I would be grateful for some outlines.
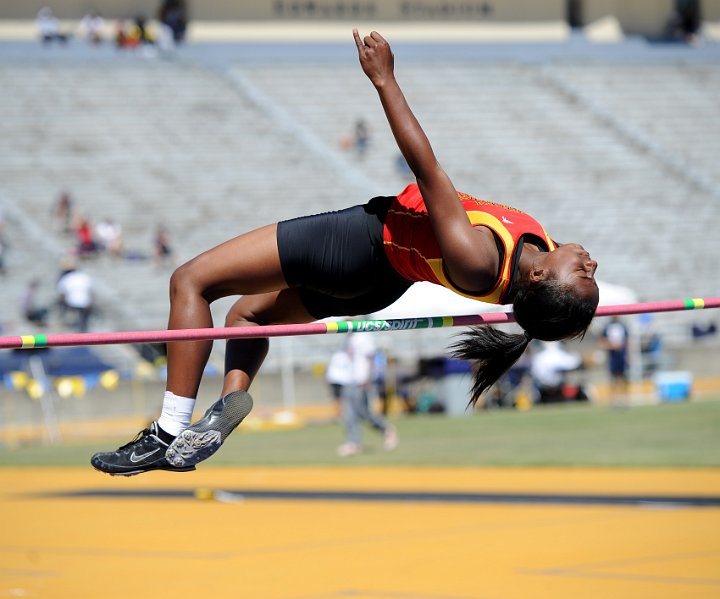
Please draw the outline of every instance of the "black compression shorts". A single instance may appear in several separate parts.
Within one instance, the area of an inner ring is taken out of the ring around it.
[[[277,224],[277,241],[283,274],[289,286],[298,289],[304,307],[316,319],[337,316],[365,315],[388,306],[400,297],[412,284],[397,273],[389,263],[383,247],[383,222],[392,197],[378,197],[363,205],[337,211],[283,221]]]

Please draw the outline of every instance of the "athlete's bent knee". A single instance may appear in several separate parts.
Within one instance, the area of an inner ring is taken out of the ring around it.
[[[194,274],[195,270],[191,261],[182,265],[175,269],[170,278],[169,289],[171,302],[175,297],[184,293],[202,291],[197,289],[196,278]]]

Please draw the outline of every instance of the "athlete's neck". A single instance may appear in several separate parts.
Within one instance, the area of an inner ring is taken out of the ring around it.
[[[541,254],[547,253],[542,250],[536,245],[532,243],[524,243],[522,251],[519,260],[518,271],[519,269],[519,278],[523,280],[527,279]]]

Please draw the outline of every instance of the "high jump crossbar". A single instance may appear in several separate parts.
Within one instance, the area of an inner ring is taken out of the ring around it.
[[[0,349],[26,349],[67,346],[158,343],[167,342],[314,335],[356,332],[375,332],[478,325],[505,324],[515,322],[512,312],[493,313],[456,316],[436,316],[415,318],[337,321],[330,321],[300,324],[268,325],[258,326],[142,331],[10,336],[0,337]],[[598,317],[720,308],[720,298],[692,298],[694,299],[602,306],[597,308],[594,316]]]

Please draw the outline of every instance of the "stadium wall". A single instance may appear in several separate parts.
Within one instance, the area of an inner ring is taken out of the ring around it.
[[[285,21],[303,21],[344,20],[357,22],[378,21],[409,21],[511,23],[516,22],[568,22],[571,10],[580,24],[589,24],[609,16],[614,17],[624,33],[655,37],[662,36],[676,0],[543,0],[282,0],[187,0],[190,19],[198,21],[276,20]],[[60,19],[78,19],[93,8],[109,19],[128,18],[138,15],[154,18],[162,0],[54,0],[49,4]],[[43,3],[24,0],[1,0],[0,5],[0,19],[33,19]],[[720,0],[701,0],[701,10],[705,21],[720,21]]]
[[[198,20],[355,20],[399,21],[408,20],[465,21],[469,20],[488,21],[553,21],[565,19],[565,0],[505,0],[499,1],[475,0],[244,0],[240,3],[230,0],[186,0],[191,19]],[[139,14],[152,17],[161,4],[161,0],[55,0],[50,4],[58,18],[79,18],[93,8],[108,18],[130,17]],[[3,0],[0,4],[0,18],[14,19],[34,17],[43,2],[29,3],[25,0]]]

